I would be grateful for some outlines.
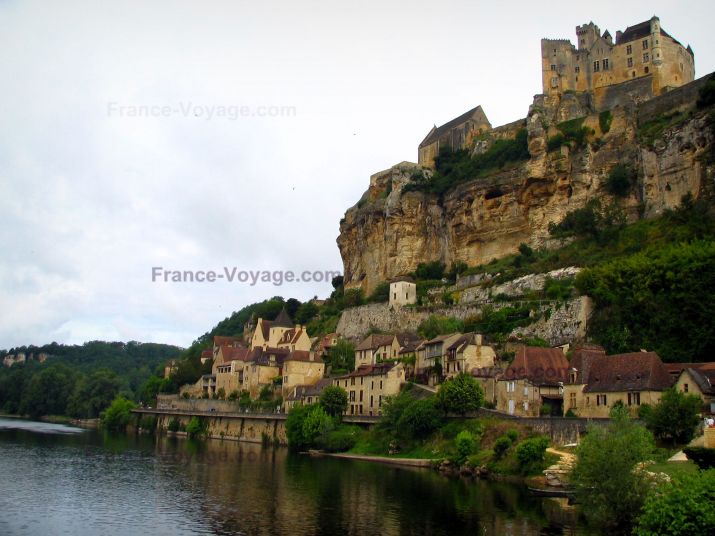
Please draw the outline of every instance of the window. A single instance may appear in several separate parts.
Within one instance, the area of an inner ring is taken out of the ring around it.
[[[528,410],[528,401],[524,401],[523,404],[523,409],[526,413]]]
[[[397,298],[397,293],[393,293],[393,299],[396,300]]]
[[[514,392],[515,390],[515,382],[511,381],[507,383],[507,392]]]
[[[577,66],[575,68],[575,73],[578,73],[576,74],[580,73],[580,68],[581,67]]]
[[[372,394],[370,397],[370,406],[372,407],[374,404],[374,397]]]
[[[570,408],[575,408],[576,406],[576,394],[577,393],[573,392],[569,394],[569,402]]]
[[[646,38],[644,41],[643,39],[642,46],[643,50],[648,50],[649,46],[648,45],[648,41]]]
[[[555,88],[558,87],[558,77],[552,77],[551,80],[551,87]]]
[[[628,404],[629,406],[634,405],[640,405],[640,395],[639,391],[634,393],[628,393]]]
[[[406,300],[410,299],[408,298],[408,294],[406,291],[405,296],[405,300]]]
[[[590,406],[590,396],[587,396],[586,399],[586,406]]]
[[[603,59],[602,62],[603,66],[603,70],[605,71],[609,69],[609,60],[607,59]]]
[[[353,385],[355,385],[355,379],[354,377],[350,379],[350,383],[351,387]]]
[[[686,384],[683,384],[683,391],[684,393],[688,393],[689,391],[689,386],[686,382]]]
[[[632,54],[632,45],[627,45],[626,49],[626,53],[629,55]]]
[[[528,396],[528,387],[529,386],[525,385],[523,391],[524,396]]]
[[[349,396],[349,400],[352,402],[356,401],[355,400],[355,391],[350,391]]]
[[[361,390],[360,392],[359,401],[362,402],[363,400],[363,391]]]
[[[556,71],[556,66],[555,64],[551,64],[550,69],[552,71]]]
[[[593,70],[594,72],[598,72],[600,69],[600,62],[598,61],[594,61],[593,64]]]
[[[380,380],[380,390],[382,390],[383,386],[383,382],[384,381]]]
[[[597,395],[596,398],[596,405],[599,406],[606,406],[607,404],[607,396],[605,395]]]
[[[649,62],[649,53],[644,53],[643,56],[643,62],[645,63]]]
[[[649,72],[649,67],[646,66],[644,69],[645,74],[648,74]]]
[[[629,67],[629,68],[633,66],[633,59],[632,57],[628,57],[627,60],[627,67]]]

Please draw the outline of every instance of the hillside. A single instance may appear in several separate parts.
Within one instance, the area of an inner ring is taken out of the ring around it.
[[[687,192],[698,198],[711,196],[713,187],[713,99],[701,98],[703,87],[712,93],[712,84],[704,78],[643,103],[624,102],[608,110],[595,110],[586,95],[569,93],[559,96],[537,95],[525,119],[476,137],[472,149],[438,154],[435,171],[404,162],[371,177],[370,186],[357,204],[349,209],[341,221],[338,242],[344,265],[345,288],[360,288],[369,295],[381,282],[415,271],[419,263],[440,262],[448,266],[464,262],[471,267],[515,254],[522,243],[534,249],[559,246],[549,229],[595,200],[622,213],[627,221],[652,218],[678,206]]]

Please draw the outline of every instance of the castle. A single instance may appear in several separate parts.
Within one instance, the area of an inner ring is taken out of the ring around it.
[[[542,86],[544,94],[562,93],[568,91],[592,91],[638,78],[649,77],[651,81],[653,96],[695,80],[694,54],[690,46],[685,47],[662,28],[658,17],[654,16],[649,20],[629,27],[623,32],[617,31],[615,42],[608,30],[601,34],[599,27],[592,22],[576,27],[578,48],[568,40],[541,39],[542,67]]]
[[[541,39],[542,70],[542,93],[546,98],[572,93],[584,94],[589,107],[598,112],[631,102],[642,102],[693,81],[695,75],[694,54],[690,46],[685,47],[662,28],[657,16],[617,32],[615,42],[607,30],[602,35],[599,27],[590,22],[576,28],[578,48],[566,39]],[[439,127],[434,126],[418,146],[418,166],[434,168],[434,159],[444,146],[453,150],[473,148],[475,138],[487,133],[495,138],[512,137],[523,125],[521,121],[493,129],[480,105]]]

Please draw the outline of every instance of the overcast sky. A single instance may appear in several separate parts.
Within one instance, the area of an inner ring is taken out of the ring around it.
[[[0,348],[52,342],[79,343],[92,339],[152,341],[186,345],[228,315],[251,302],[277,295],[305,299],[330,293],[330,283],[186,283],[152,283],[152,269],[193,270],[340,270],[342,265],[336,243],[340,218],[365,190],[371,174],[404,160],[415,161],[417,145],[434,123],[441,124],[480,103],[494,127],[525,116],[533,95],[540,92],[540,38],[574,38],[575,26],[592,20],[612,33],[658,14],[666,31],[694,49],[698,77],[715,70],[711,1],[594,2],[373,1],[297,0],[158,2],[43,2],[0,0]],[[243,107],[244,117],[226,117],[233,107]]]

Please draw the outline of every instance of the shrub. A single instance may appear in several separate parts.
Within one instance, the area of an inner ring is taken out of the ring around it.
[[[606,183],[606,188],[608,192],[618,197],[626,197],[632,188],[634,176],[633,170],[625,164],[616,164],[610,171]]]
[[[172,432],[177,432],[180,428],[180,423],[178,419],[174,417],[169,422],[168,426],[168,430]]]
[[[715,499],[715,470],[707,470],[694,475],[682,475],[661,486],[647,497],[640,517],[633,533],[637,536],[683,536],[715,534],[715,510],[713,506]]]
[[[583,146],[590,131],[588,128],[583,126],[585,118],[577,118],[557,124],[556,127],[563,135],[564,142],[568,143],[573,142],[575,149]]]
[[[475,446],[475,440],[472,434],[468,430],[464,430],[458,434],[455,440],[455,444],[457,455],[457,463],[461,465],[473,453]]]
[[[344,452],[349,450],[355,446],[362,432],[360,428],[356,426],[349,426],[343,425],[332,431],[327,433],[322,445],[325,450],[329,452]]]
[[[423,321],[418,327],[417,332],[423,337],[427,339],[431,339],[439,335],[458,332],[462,330],[464,326],[460,320],[448,317],[435,315],[430,315],[427,320]]]
[[[515,429],[511,429],[507,431],[505,435],[514,443],[517,441],[519,434],[517,430]]]
[[[522,473],[529,474],[537,470],[539,470],[544,461],[546,449],[550,443],[547,437],[534,437],[523,441],[517,445],[515,453]]]
[[[603,110],[599,115],[599,125],[600,129],[603,134],[609,132],[613,117],[610,110]]]
[[[296,450],[306,448],[310,446],[303,432],[303,424],[308,414],[315,405],[296,405],[289,412],[285,423],[286,429],[286,434],[289,447]]]
[[[103,427],[110,430],[124,430],[130,421],[131,415],[131,410],[135,408],[135,404],[122,396],[119,396],[114,399],[109,407],[100,414],[100,420]]]
[[[715,468],[715,449],[702,447],[685,447],[683,450],[689,460],[693,461],[700,469],[708,469]]]
[[[495,442],[493,447],[494,455],[495,459],[501,459],[508,449],[512,446],[513,442],[510,438],[505,435],[498,438]]]
[[[302,434],[308,446],[316,446],[323,443],[328,433],[335,429],[335,425],[333,420],[318,403],[311,407],[309,411],[305,416],[302,427]]]
[[[372,294],[368,297],[367,301],[372,303],[376,303],[385,302],[389,301],[389,294],[390,284],[387,282],[380,282],[375,288]]]
[[[156,417],[147,415],[145,415],[140,419],[139,427],[145,430],[155,431],[156,426],[157,422],[156,421]]]
[[[444,277],[446,266],[438,260],[433,262],[425,263],[419,263],[415,271],[415,277],[420,280],[440,280]]]
[[[220,399],[222,400],[226,398],[226,396],[225,389],[222,387],[218,389],[216,393],[216,398]]]
[[[715,76],[711,76],[705,84],[700,90],[698,99],[696,104],[698,109],[702,109],[715,104]]]
[[[228,396],[228,400],[231,401],[236,401],[239,397],[239,393],[237,390],[233,390]]]
[[[441,385],[437,394],[437,405],[446,413],[454,413],[463,415],[467,413],[477,411],[482,405],[484,401],[484,393],[480,384],[472,377],[465,373],[461,373],[445,382]]]
[[[547,151],[550,152],[560,148],[562,145],[566,144],[566,140],[563,134],[559,133],[554,136],[550,137],[547,141]]]
[[[186,430],[188,437],[193,438],[197,438],[206,434],[207,433],[206,426],[205,422],[198,417],[194,416],[189,421],[186,426]]]

